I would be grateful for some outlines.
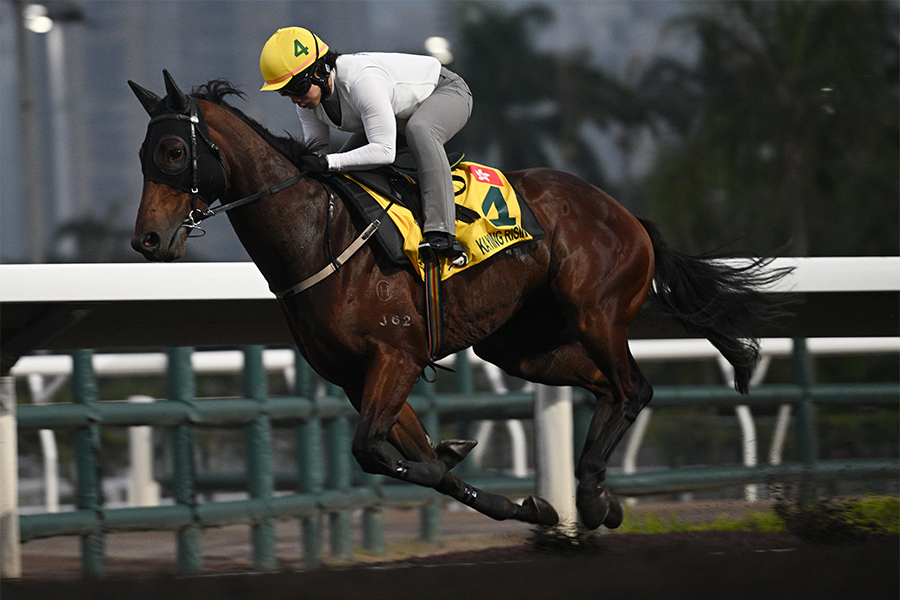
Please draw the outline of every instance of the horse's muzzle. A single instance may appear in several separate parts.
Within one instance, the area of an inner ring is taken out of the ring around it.
[[[164,246],[161,236],[155,231],[137,233],[132,239],[131,244],[133,249],[142,254],[147,260],[155,262],[168,262],[177,260],[183,256],[183,247],[180,243],[176,243],[178,239],[172,239],[169,244]]]

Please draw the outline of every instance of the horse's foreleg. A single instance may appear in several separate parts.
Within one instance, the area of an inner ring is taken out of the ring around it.
[[[449,496],[483,514],[496,520],[514,519],[523,522],[545,526],[555,526],[559,521],[558,514],[551,504],[539,497],[531,496],[525,499],[521,505],[515,503],[504,496],[483,491],[461,480],[448,471],[443,478],[439,485],[434,488],[439,492]]]
[[[401,410],[396,424],[390,433],[388,440],[409,461],[415,463],[439,460],[450,466],[440,481],[435,487],[436,491],[451,497],[481,513],[496,520],[513,519],[529,523],[547,526],[555,525],[558,521],[558,515],[551,505],[541,498],[529,497],[520,505],[513,502],[504,496],[483,491],[461,480],[448,470],[464,458],[476,443],[472,441],[456,440],[442,442],[433,448],[423,426],[412,408],[406,403]]]
[[[475,441],[457,440],[442,443],[435,449],[430,448],[430,442],[418,418],[405,401],[420,370],[419,366],[400,352],[390,348],[382,348],[374,355],[362,390],[357,394],[352,389],[347,391],[354,405],[358,407],[361,418],[352,443],[352,453],[363,470],[368,473],[384,475],[407,482],[433,488],[441,482],[445,474],[463,459],[475,445]],[[401,460],[392,460],[381,448],[393,430],[401,431],[408,426],[420,440],[406,451],[400,449],[405,458]]]

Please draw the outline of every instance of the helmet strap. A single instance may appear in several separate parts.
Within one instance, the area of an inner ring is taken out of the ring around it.
[[[318,38],[313,34],[315,45],[315,52],[316,60],[311,67],[312,71],[309,78],[312,83],[319,86],[321,90],[323,100],[329,97],[332,91],[328,81],[332,71],[332,67],[324,60],[324,56],[319,56]],[[323,76],[319,76],[319,71],[320,67],[324,74]]]
[[[318,76],[318,68],[316,68],[310,77],[310,81],[314,84],[319,86],[322,92],[322,100],[326,99],[332,94],[332,88],[329,81],[332,71],[332,67],[323,60],[320,67],[323,72],[323,76]]]

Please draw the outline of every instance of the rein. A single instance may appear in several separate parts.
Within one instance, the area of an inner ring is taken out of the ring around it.
[[[205,210],[205,211],[196,207],[195,203],[196,196],[192,196],[192,209],[181,225],[189,230],[189,237],[202,237],[206,232],[200,227],[200,223],[205,220],[223,212],[245,205],[270,195],[276,194],[300,181],[304,176],[301,172],[294,176],[270,187],[265,190],[227,204],[223,204],[218,207]],[[195,230],[200,230],[199,235],[191,236],[191,233]]]
[[[331,262],[315,274],[305,279],[296,285],[281,291],[270,289],[276,297],[285,298],[296,295],[315,285],[334,273],[356,253],[380,227],[381,221],[376,218],[339,256],[334,257],[331,248],[330,233],[334,210],[334,194],[332,190],[320,182],[329,194],[329,204],[325,238],[326,245]],[[277,194],[298,182],[305,176],[302,172],[262,191],[232,202],[205,210],[200,209],[195,206],[195,200],[196,196],[192,195],[192,202],[194,206],[181,225],[189,230],[188,237],[202,237],[206,232],[200,227],[200,223],[223,212],[246,205],[270,195]],[[195,230],[199,230],[201,234],[194,236],[190,235]]]
[[[374,219],[359,236],[338,256],[334,257],[331,245],[331,226],[334,209],[334,192],[321,181],[318,181],[329,193],[329,203],[325,234],[325,242],[330,262],[318,272],[295,285],[287,289],[279,291],[269,288],[277,298],[287,298],[299,294],[320,282],[339,270],[341,266],[357,252],[379,228],[381,224],[381,219]],[[384,210],[386,216],[393,201]]]

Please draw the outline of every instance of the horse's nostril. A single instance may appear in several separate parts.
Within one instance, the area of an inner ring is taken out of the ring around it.
[[[149,232],[134,240],[132,246],[138,251],[143,253],[154,252],[159,248],[160,242],[160,238],[158,234],[154,232]]]

